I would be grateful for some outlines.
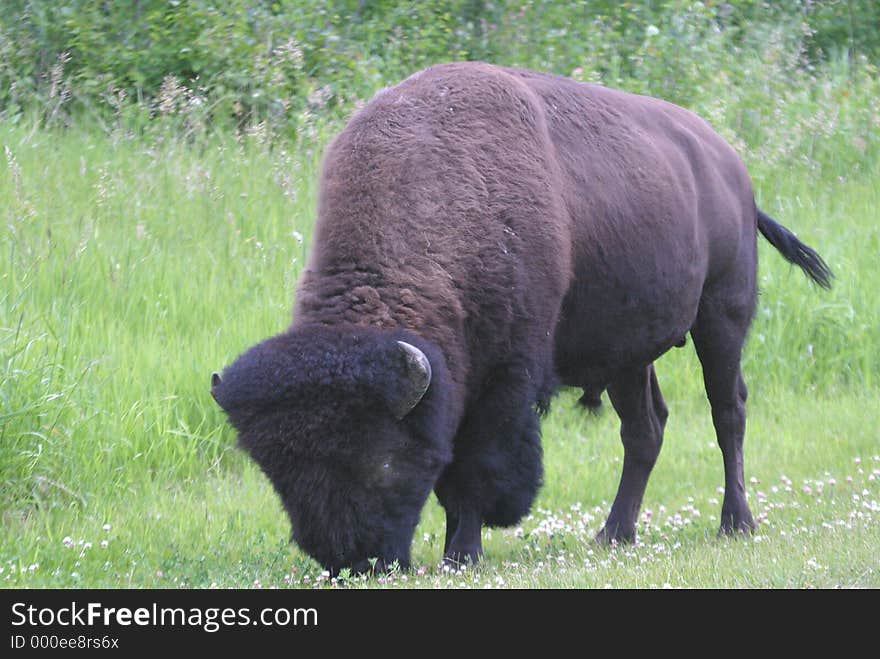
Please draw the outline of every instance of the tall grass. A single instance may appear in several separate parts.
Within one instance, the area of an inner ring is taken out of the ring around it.
[[[253,343],[285,328],[311,236],[320,153],[338,125],[312,122],[297,141],[275,141],[258,127],[238,133],[161,123],[133,127],[121,116],[117,125],[45,129],[34,122],[0,123],[0,217],[0,501],[2,506],[1,577],[9,585],[197,585],[250,585],[256,580],[314,584],[317,567],[287,544],[288,525],[269,485],[234,446],[234,436],[208,392],[209,376]],[[695,496],[703,518],[674,531],[646,526],[644,538],[666,547],[685,546],[673,559],[652,553],[653,573],[631,576],[652,543],[625,553],[591,558],[586,531],[602,522],[599,512],[565,522],[571,504],[602,508],[613,495],[621,457],[614,416],[585,420],[565,393],[544,427],[548,478],[535,515],[520,532],[492,532],[486,543],[490,563],[477,581],[430,571],[422,585],[481,585],[500,577],[499,585],[878,585],[877,569],[863,567],[878,545],[875,510],[855,502],[849,545],[836,521],[853,496],[875,504],[880,384],[880,282],[876,262],[880,249],[877,81],[864,72],[829,69],[757,110],[760,121],[744,111],[762,92],[707,106],[710,119],[739,146],[753,173],[759,204],[822,254],[837,275],[832,292],[818,290],[762,242],[760,250],[760,305],[743,362],[752,397],[746,469],[761,481],[798,478],[791,495],[782,488],[764,548],[711,545],[720,469],[696,358],[690,348],[673,351],[658,362],[661,384],[672,409],[665,450],[649,489],[645,507],[687,507]],[[417,533],[415,560],[428,566],[439,557],[443,515],[432,502]],[[805,546],[827,563],[850,562],[817,575],[785,555],[786,538],[773,532],[804,527]],[[739,568],[699,577],[700,565],[718,559],[762,563],[766,569],[751,577]],[[821,501],[796,498],[801,483],[829,477],[841,484]],[[563,578],[546,570],[548,552],[578,565]],[[691,582],[677,577],[684,564],[696,573]],[[706,544],[715,547],[707,560],[699,556]],[[556,535],[546,530],[563,519]]]
[[[222,455],[217,412],[200,400],[208,374],[271,325],[280,330],[286,321],[296,274],[303,257],[312,214],[293,210],[310,206],[315,165],[311,154],[270,153],[219,135],[195,150],[175,140],[149,146],[130,140],[117,141],[95,133],[33,133],[17,130],[3,134],[9,177],[2,177],[5,218],[2,313],[4,365],[3,392],[3,498],[8,502],[50,488],[84,502],[91,496],[77,476],[97,469],[112,475],[112,486],[126,488],[146,474],[187,478]]]

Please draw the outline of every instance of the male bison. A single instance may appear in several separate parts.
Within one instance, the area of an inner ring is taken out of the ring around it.
[[[756,304],[756,229],[819,284],[828,287],[831,274],[819,256],[756,206],[749,175],[736,152],[699,117],[668,102],[548,75],[478,63],[434,66],[383,92],[358,112],[327,150],[322,173],[316,232],[289,330],[250,349],[212,381],[212,393],[238,431],[240,442],[270,478],[290,516],[294,540],[331,572],[409,564],[411,540],[424,503],[433,489],[447,514],[445,559],[476,562],[481,554],[481,527],[514,525],[529,509],[542,480],[539,418],[559,384],[583,388],[585,405],[595,405],[605,389],[619,417],[625,454],[618,493],[598,541],[631,541],[647,480],[660,450],[667,413],[652,362],[691,333],[700,360],[726,475],[720,532],[749,532],[755,525],[745,498],[742,450],[747,392],[740,369],[741,350]]]

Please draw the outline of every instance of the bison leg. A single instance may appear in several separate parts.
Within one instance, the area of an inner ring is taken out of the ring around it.
[[[723,458],[725,477],[725,487],[719,534],[728,535],[738,532],[750,533],[756,526],[746,500],[744,477],[743,445],[746,419],[747,390],[740,367],[741,350],[751,316],[750,312],[732,313],[727,309],[704,302],[691,332],[698,355],[702,364],[705,388],[711,407],[713,423]]]
[[[466,417],[455,440],[455,456],[453,462],[443,473],[435,486],[435,492],[448,517],[444,556],[447,564],[458,565],[469,561],[476,563],[482,556],[481,531],[482,525],[503,527],[515,525],[529,510],[542,481],[542,454],[534,388],[528,369],[500,368],[492,379],[494,383],[483,394]]]
[[[624,448],[623,470],[617,494],[605,525],[595,539],[602,543],[633,541],[635,537],[637,518],[649,477],[660,451],[668,411],[659,388],[654,368],[652,364],[645,367],[620,373],[610,382],[608,390],[610,400],[621,421],[621,437]]]
[[[472,509],[454,513],[447,509],[447,521],[446,540],[444,548],[444,563],[454,568],[468,563],[477,564],[482,557],[483,553],[481,539],[482,518],[478,510]]]

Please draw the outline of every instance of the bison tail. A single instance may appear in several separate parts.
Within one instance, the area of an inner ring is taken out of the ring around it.
[[[793,233],[759,209],[757,213],[758,228],[763,236],[790,262],[798,266],[815,282],[824,288],[830,289],[833,274],[828,266],[820,256],[812,249],[799,240]]]

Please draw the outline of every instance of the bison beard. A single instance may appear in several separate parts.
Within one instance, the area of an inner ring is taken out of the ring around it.
[[[422,508],[432,489],[447,512],[446,561],[478,561],[483,525],[514,525],[530,508],[542,480],[539,418],[559,384],[583,388],[583,404],[595,408],[605,389],[620,420],[625,456],[619,489],[598,541],[633,540],[642,496],[661,445],[667,412],[652,362],[690,333],[700,359],[725,473],[721,533],[748,532],[756,526],[745,499],[742,450],[747,392],[740,368],[741,351],[756,305],[757,230],[820,285],[828,286],[831,274],[819,256],[756,206],[749,176],[734,150],[695,114],[663,101],[542,74],[479,63],[461,63],[432,67],[379,94],[355,116],[325,152],[313,248],[298,287],[293,323],[287,331],[252,348],[212,381],[212,393],[238,432],[240,442],[270,478],[289,513],[296,542],[330,571],[409,564],[409,547]]]

